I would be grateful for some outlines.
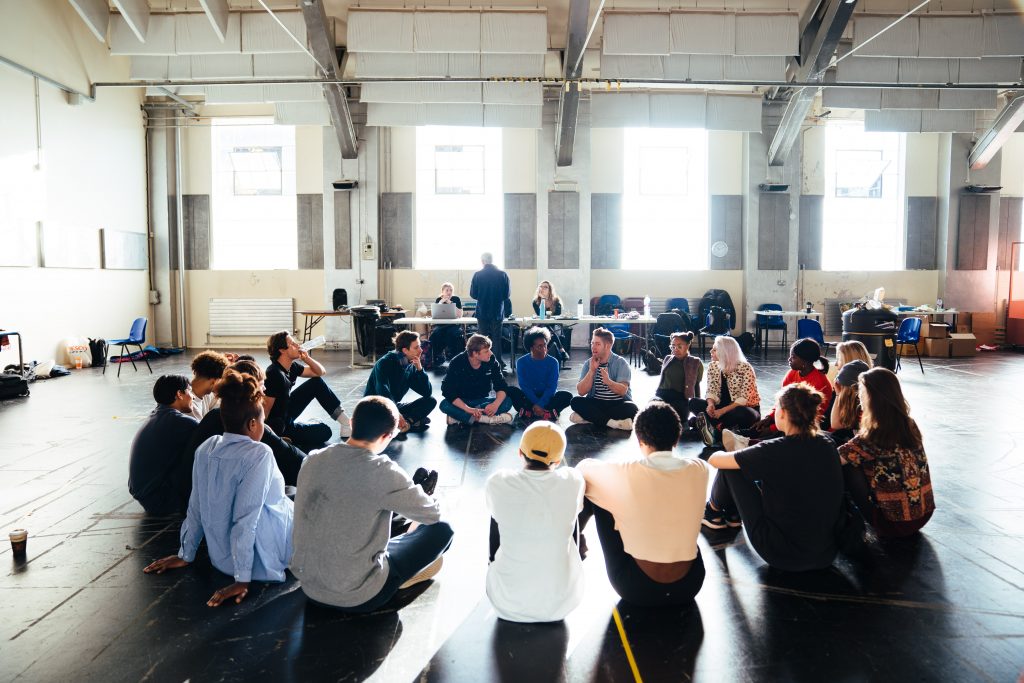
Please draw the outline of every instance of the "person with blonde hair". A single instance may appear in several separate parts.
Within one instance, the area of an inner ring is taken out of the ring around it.
[[[839,371],[844,365],[854,360],[859,360],[866,364],[868,369],[873,368],[873,360],[865,345],[861,341],[852,340],[839,343],[836,347],[836,360],[833,366],[829,370],[827,374],[828,379],[834,384]]]
[[[858,391],[863,412],[858,433],[839,449],[847,488],[858,508],[880,537],[903,537],[915,533],[929,521],[935,509],[935,505],[929,466],[920,430],[909,414],[909,407],[895,374],[885,368],[875,368],[860,374]]]
[[[837,450],[832,441],[819,432],[817,415],[824,396],[810,385],[801,382],[784,387],[777,395],[774,419],[782,438],[767,440],[739,451],[714,453],[707,462],[719,470],[706,506],[703,525],[712,529],[743,526],[752,549],[770,566],[787,571],[805,571],[830,566],[839,549],[839,540],[846,526],[843,474]]]
[[[464,345],[464,329],[462,325],[450,324],[434,325],[429,337],[429,343],[432,366],[436,368],[442,364],[446,357],[450,359],[461,352]],[[435,303],[453,303],[456,309],[456,317],[460,319],[463,315],[463,303],[460,297],[454,294],[454,288],[451,282],[443,282],[440,287],[440,294],[435,299]]]
[[[707,368],[707,387],[706,398],[691,398],[688,409],[696,415],[696,425],[705,444],[709,446],[717,442],[721,431],[727,429],[732,431],[749,428],[760,419],[760,398],[757,388],[756,374],[744,355],[736,340],[728,336],[718,336],[711,349],[712,359]]]
[[[447,415],[449,425],[459,424],[468,425],[474,422],[486,424],[507,424],[514,420],[510,412],[513,406],[503,374],[493,353],[491,339],[481,334],[474,334],[467,340],[466,350],[453,358],[442,382],[443,399],[440,404],[441,411]]]
[[[862,413],[858,389],[858,377],[871,368],[861,360],[857,359],[846,362],[837,374],[835,381],[835,397],[830,413],[830,426],[832,439],[838,447],[850,440],[859,429]]]

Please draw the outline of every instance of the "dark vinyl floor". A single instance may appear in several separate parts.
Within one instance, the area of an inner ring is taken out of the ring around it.
[[[28,561],[14,561],[5,540],[1,555],[0,680],[195,681],[218,680],[545,681],[1015,681],[1024,669],[1024,473],[1024,356],[997,352],[974,359],[926,360],[924,376],[913,363],[900,373],[931,460],[938,512],[915,540],[871,547],[866,559],[839,559],[829,571],[791,576],[768,569],[745,543],[744,535],[700,539],[708,576],[694,608],[681,611],[640,610],[618,603],[606,580],[596,532],[589,533],[585,602],[564,623],[527,626],[498,622],[484,594],[487,522],[481,486],[492,471],[517,465],[518,430],[505,425],[446,429],[439,411],[429,431],[392,444],[388,453],[409,471],[422,464],[440,471],[439,492],[457,533],[441,574],[399,610],[355,619],[308,606],[296,581],[255,585],[243,604],[210,609],[203,604],[215,589],[231,582],[202,557],[189,569],[148,577],[141,570],[151,560],[177,551],[180,519],[147,518],[127,492],[128,444],[152,406],[150,373],[91,369],[32,385],[31,398],[0,403],[0,530],[29,529]],[[634,452],[631,435],[567,422],[572,464],[585,457],[611,458]],[[347,369],[348,354],[324,352],[330,383],[350,408],[360,396],[367,371]],[[776,359],[756,362],[763,397],[772,397],[786,368]],[[188,355],[153,362],[157,374],[187,371]],[[646,401],[657,380],[634,371],[634,395]],[[561,375],[566,389],[574,385],[579,364]],[[680,450],[697,456],[699,445],[689,442]],[[314,405],[307,415],[327,419]]]

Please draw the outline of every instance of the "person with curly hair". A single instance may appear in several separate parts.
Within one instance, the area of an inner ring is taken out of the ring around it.
[[[206,605],[214,607],[232,599],[238,604],[247,596],[250,581],[282,582],[292,554],[293,502],[285,496],[284,479],[276,466],[271,448],[260,442],[264,431],[263,391],[255,378],[228,369],[217,388],[225,434],[207,439],[197,452],[192,472],[192,489],[187,514],[180,531],[181,544],[178,554],[155,560],[143,572],[160,574],[168,570],[185,567],[194,561],[201,542],[205,538],[211,563],[216,569],[234,577],[232,584],[215,592]]]
[[[559,367],[558,361],[548,354],[548,345],[552,335],[544,328],[537,326],[529,329],[524,333],[523,344],[530,352],[516,360],[516,369],[519,387],[509,386],[506,390],[521,419],[528,421],[538,419],[557,421],[559,413],[568,406],[572,398],[568,391],[558,391]]]
[[[711,529],[744,527],[751,548],[770,566],[787,571],[805,571],[830,566],[836,556],[846,521],[843,476],[838,453],[833,442],[818,431],[818,413],[824,397],[813,387],[803,382],[788,385],[777,394],[774,420],[783,437],[767,440],[739,451],[714,453],[708,461],[718,472],[705,509],[703,525]]]
[[[194,357],[190,366],[193,374],[190,385],[193,401],[191,414],[197,420],[201,421],[206,414],[216,406],[217,399],[213,390],[231,361],[227,355],[213,350],[207,350],[201,352]]]

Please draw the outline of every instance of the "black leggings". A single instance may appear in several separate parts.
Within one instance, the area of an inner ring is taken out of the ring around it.
[[[657,389],[654,400],[660,400],[669,404],[677,413],[685,430],[686,424],[690,413],[688,400],[683,392],[671,389]]]
[[[686,575],[673,583],[660,583],[653,580],[642,571],[634,558],[625,551],[620,533],[615,528],[612,514],[586,499],[580,520],[588,519],[591,513],[594,517],[605,561],[609,582],[622,599],[633,604],[643,606],[666,606],[686,604],[692,601],[702,586],[705,576],[705,567],[698,547],[697,555]],[[586,521],[581,521],[581,530]]]
[[[640,409],[634,402],[623,399],[613,400],[603,400],[579,396],[571,398],[570,405],[574,411],[587,421],[599,425],[604,425],[610,420],[632,419]]]
[[[510,386],[506,388],[506,393],[516,410],[531,410],[533,405],[520,388]],[[554,395],[549,399],[548,404],[540,407],[550,410],[560,412],[569,406],[573,396],[567,391],[556,391]]]
[[[737,510],[750,544],[760,557],[772,567],[789,571],[803,571],[828,567],[834,559],[837,551],[836,537],[841,529],[839,515],[840,505],[837,501],[837,515],[835,533],[831,539],[822,539],[816,552],[809,553],[798,548],[764,512],[764,502],[762,492],[758,484],[748,481],[739,470],[719,470],[711,490],[710,501],[719,510]]]
[[[739,406],[718,418],[706,417],[717,429],[729,429],[733,431],[750,428],[755,423],[761,419],[758,407]],[[708,404],[706,399],[694,398],[689,401],[689,410],[696,415],[702,413],[706,414]]]

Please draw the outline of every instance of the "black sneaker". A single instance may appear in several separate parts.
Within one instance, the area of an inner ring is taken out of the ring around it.
[[[719,530],[724,529],[729,525],[724,512],[714,510],[709,502],[707,501],[704,515],[702,521],[702,525],[711,529]]]
[[[716,436],[714,428],[709,423],[706,416],[702,413],[696,417],[696,425],[705,446],[711,446],[715,444],[716,440]]]
[[[432,495],[436,487],[438,479],[438,473],[433,470],[428,470],[425,468],[421,467],[417,469],[412,478],[413,482],[421,487],[427,495]]]

